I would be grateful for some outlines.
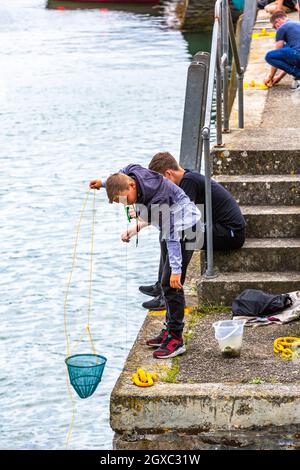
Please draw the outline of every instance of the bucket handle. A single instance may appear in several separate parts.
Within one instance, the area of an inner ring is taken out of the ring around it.
[[[236,326],[234,330],[232,330],[229,334],[224,337],[222,337],[222,340],[224,340],[233,335],[238,331],[239,327],[240,326]]]

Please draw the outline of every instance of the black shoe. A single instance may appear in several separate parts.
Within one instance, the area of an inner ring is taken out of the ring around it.
[[[161,293],[162,292],[161,287],[159,282],[157,282],[153,285],[147,286],[140,286],[139,289],[143,294],[148,295],[154,297],[158,297]]]
[[[160,310],[164,310],[166,307],[165,301],[164,300],[162,296],[159,296],[147,302],[145,302],[141,305],[145,308],[149,310],[160,311]]]

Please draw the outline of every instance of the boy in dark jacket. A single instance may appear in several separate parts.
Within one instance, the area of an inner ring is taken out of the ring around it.
[[[245,240],[245,221],[240,209],[236,201],[230,193],[220,184],[212,179],[212,207],[213,229],[213,249],[219,251],[225,251],[242,248]],[[182,189],[197,206],[205,204],[205,177],[198,172],[186,170],[180,167],[175,158],[169,152],[160,152],[153,157],[148,168],[163,175]],[[160,267],[157,284],[149,286],[141,286],[140,291],[145,294],[155,297],[153,300],[143,303],[144,308],[155,310],[160,310],[165,307],[164,300],[161,294],[160,280],[161,272],[161,267]],[[206,240],[203,247],[205,250]]]
[[[159,347],[152,356],[163,359],[174,357],[185,352],[185,348],[182,337],[185,302],[183,288],[187,267],[193,253],[192,249],[188,246],[187,233],[190,229],[195,234],[193,229],[200,220],[201,215],[195,204],[191,202],[182,189],[159,174],[135,164],[131,164],[119,172],[112,175],[105,181],[99,180],[91,180],[90,189],[99,189],[105,186],[110,203],[115,202],[126,205],[134,205],[139,221],[134,227],[121,236],[124,242],[129,242],[131,237],[137,234],[145,225],[154,225],[159,229],[160,233],[162,274],[161,275],[161,285],[167,309],[166,326],[158,336],[147,341],[147,345]]]

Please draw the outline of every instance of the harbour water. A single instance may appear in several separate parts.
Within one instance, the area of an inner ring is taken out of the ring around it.
[[[191,58],[187,41],[179,31],[169,29],[162,16],[110,10],[103,8],[91,10],[48,10],[43,0],[2,0],[0,7],[0,33],[1,41],[0,64],[0,153],[1,163],[0,182],[1,214],[0,249],[1,288],[0,377],[0,449],[63,449],[71,417],[71,403],[67,392],[65,362],[66,349],[63,312],[66,281],[72,262],[72,251],[77,223],[90,179],[105,176],[132,162],[147,165],[153,154],[166,149],[177,156],[179,152],[187,69]],[[76,449],[112,449],[112,432],[109,425],[109,395],[147,312],[140,305],[146,299],[138,291],[139,285],[156,281],[158,258],[157,232],[152,228],[141,233],[138,248],[133,241],[127,246],[121,242],[120,235],[126,228],[126,219],[123,208],[108,204],[105,193],[100,191],[96,195],[95,254],[91,330],[98,353],[107,357],[107,365],[100,385],[92,397],[85,400],[76,397],[75,421],[70,447]],[[90,241],[92,215],[90,198],[83,223],[76,264],[67,307],[70,340],[74,345],[85,330],[87,319]],[[88,338],[84,337],[76,352],[91,352]]]

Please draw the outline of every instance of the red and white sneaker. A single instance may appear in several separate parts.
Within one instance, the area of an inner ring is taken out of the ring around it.
[[[168,332],[167,337],[163,341],[160,346],[157,350],[153,352],[153,357],[159,359],[165,359],[172,358],[178,355],[182,354],[186,352],[186,349],[182,337],[178,336],[172,332]]]
[[[162,329],[159,335],[153,338],[146,341],[146,344],[151,347],[159,347],[167,337],[169,333],[169,332],[166,327],[165,329]]]

